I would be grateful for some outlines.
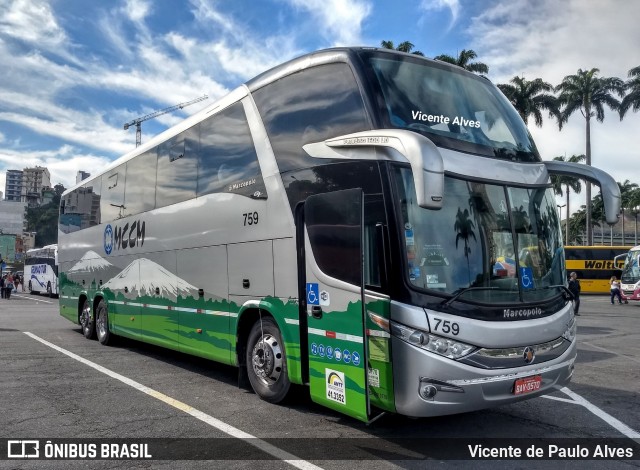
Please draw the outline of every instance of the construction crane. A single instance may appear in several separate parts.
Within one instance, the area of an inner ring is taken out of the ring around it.
[[[208,95],[204,95],[196,99],[165,108],[135,119],[131,121],[124,124],[124,130],[128,130],[128,128],[135,125],[136,127],[136,147],[141,146],[141,123],[144,121],[155,118],[161,115],[177,110],[204,100],[208,99]]]

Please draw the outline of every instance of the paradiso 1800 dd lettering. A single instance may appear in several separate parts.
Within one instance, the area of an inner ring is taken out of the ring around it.
[[[123,226],[112,226],[109,224],[105,227],[104,238],[104,249],[106,254],[109,255],[115,249],[117,250],[131,248],[135,246],[143,246],[145,238],[145,221],[135,221],[132,223],[128,223]]]

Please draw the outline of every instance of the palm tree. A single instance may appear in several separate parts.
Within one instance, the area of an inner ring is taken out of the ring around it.
[[[470,237],[477,241],[475,234],[473,230],[475,226],[470,217],[469,209],[464,209],[464,213],[459,207],[458,209],[453,229],[457,231],[456,238],[456,247],[457,249],[459,240],[462,239],[464,243],[464,254],[467,259],[468,271],[467,270],[469,286],[471,283],[470,277],[469,254],[471,253],[471,249],[468,245]]]
[[[405,41],[401,43],[395,48],[393,41],[381,40],[381,47],[383,48],[395,50],[402,52],[409,53],[420,56],[425,56],[421,51],[413,51],[414,44],[409,41]]]
[[[555,194],[562,196],[563,194],[562,186],[565,186],[564,194],[566,197],[565,240],[565,244],[568,244],[569,236],[569,222],[570,212],[569,197],[571,188],[577,195],[581,192],[582,186],[580,180],[576,178],[567,176],[551,175],[552,186]],[[563,156],[559,156],[554,158],[555,161],[559,161],[575,163],[579,163],[585,160],[585,155],[573,155],[567,159]]]
[[[636,187],[638,188],[634,188],[629,196],[629,208],[630,212],[634,215],[635,219],[634,234],[634,245],[638,245],[637,226],[637,219],[640,212],[640,188]]]
[[[576,110],[580,110],[586,122],[586,164],[591,166],[591,130],[590,126],[591,118],[595,116],[601,123],[604,119],[604,107],[605,103],[611,110],[619,110],[620,102],[613,95],[624,96],[624,83],[619,78],[611,77],[597,77],[599,69],[593,68],[587,71],[579,69],[577,74],[566,76],[555,90],[560,93],[558,97],[559,103],[563,106],[561,124],[565,122]],[[591,220],[591,184],[586,182],[586,221],[587,245],[593,244]]]
[[[620,119],[622,120],[625,114],[630,108],[635,112],[640,110],[640,66],[630,69],[628,75],[630,78],[625,84],[625,88],[630,91],[623,99],[621,103],[619,112],[620,114]]]
[[[472,62],[470,61],[477,58],[475,51],[463,49],[459,54],[457,58],[446,54],[442,54],[435,57],[433,59],[456,65],[474,73],[484,74],[488,74],[489,67],[485,64],[481,62]]]
[[[580,209],[574,213],[568,221],[570,230],[570,236],[573,241],[578,244],[583,244],[582,234],[582,230],[585,225],[586,217],[586,206],[582,205]]]
[[[618,182],[618,187],[619,185],[621,195],[622,227],[622,244],[625,245],[625,223],[624,216],[625,210],[629,212],[633,212],[635,205],[635,196],[634,191],[638,190],[638,184],[630,182],[627,178],[623,183]]]
[[[539,127],[543,125],[542,114],[543,110],[549,111],[549,117],[555,117],[561,126],[561,117],[558,105],[557,98],[551,94],[547,93],[553,91],[553,86],[539,78],[530,81],[520,77],[516,76],[510,80],[510,84],[498,84],[497,86],[503,93],[518,112],[527,126],[528,124],[528,117],[533,116],[535,124]]]

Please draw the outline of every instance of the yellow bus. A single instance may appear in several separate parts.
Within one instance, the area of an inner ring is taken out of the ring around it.
[[[614,263],[614,257],[621,254],[627,253],[632,247],[628,246],[565,246],[566,271],[568,275],[575,270],[580,281],[582,293],[604,294],[608,294],[610,290],[610,278],[615,275],[619,280],[624,264],[624,257]]]

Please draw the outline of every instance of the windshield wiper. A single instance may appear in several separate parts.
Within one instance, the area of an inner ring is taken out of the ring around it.
[[[546,290],[554,288],[560,288],[564,293],[563,292],[563,297],[567,300],[574,300],[575,298],[572,292],[565,285],[559,284],[561,285],[556,285],[546,286],[541,289]]]
[[[444,307],[450,307],[448,306],[459,298],[459,297],[467,292],[475,290],[507,290],[496,287],[467,287],[469,288],[464,288],[460,290],[456,293],[450,298],[440,303],[440,305]]]

